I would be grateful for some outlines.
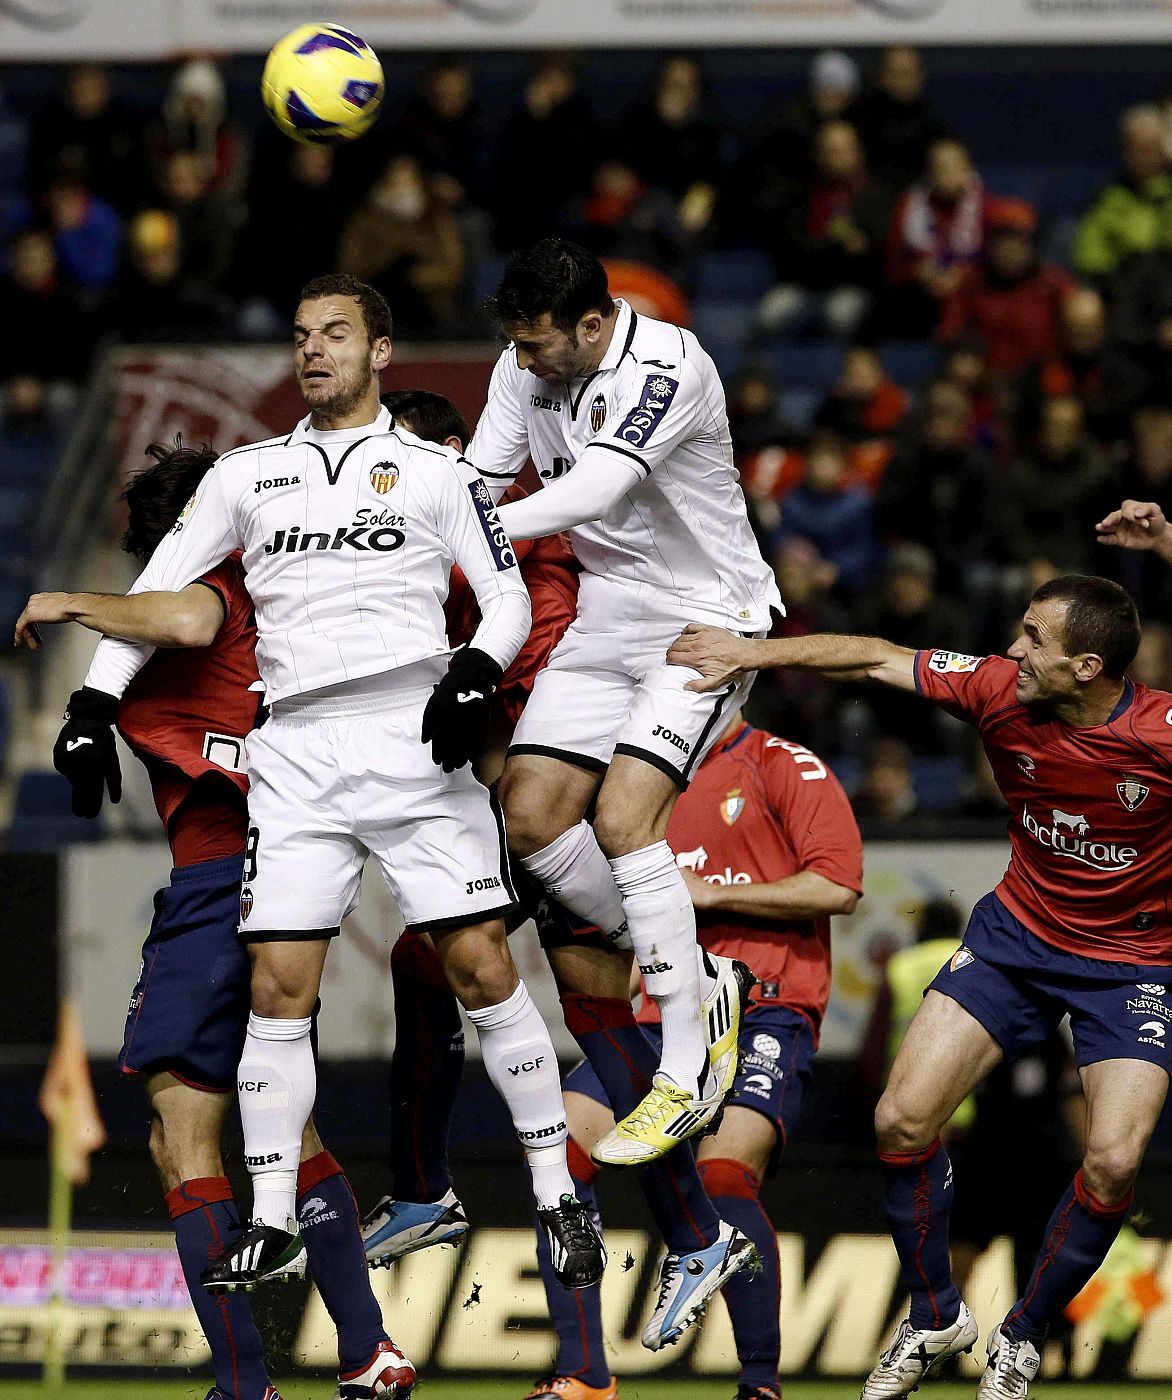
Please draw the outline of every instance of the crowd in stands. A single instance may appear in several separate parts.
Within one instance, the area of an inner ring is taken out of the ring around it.
[[[305,146],[236,119],[220,70],[203,58],[178,65],[154,121],[131,119],[112,71],[92,64],[62,70],[59,97],[30,118],[23,189],[2,208],[0,302],[10,334],[0,344],[0,449],[7,471],[40,471],[97,345],[107,340],[283,339],[292,288],[328,267],[357,274],[388,295],[403,339],[477,339],[492,333],[480,305],[507,251],[542,233],[563,233],[597,250],[635,306],[693,325],[725,374],[735,449],[761,538],[779,576],[790,633],[844,627],[961,651],[1000,651],[1030,589],[1057,572],[1110,571],[1134,591],[1149,628],[1136,679],[1172,683],[1168,582],[1145,556],[1113,557],[1093,543],[1092,522],[1124,496],[1161,497],[1172,471],[1172,125],[1158,98],[1117,114],[1119,171],[1097,191],[1084,191],[1060,230],[1027,198],[986,183],[965,142],[927,100],[922,55],[894,46],[860,63],[843,52],[812,54],[806,88],[737,130],[719,116],[698,56],[669,55],[619,120],[600,120],[574,54],[536,55],[504,118],[486,122],[474,67],[459,56],[437,58],[398,114],[351,147]],[[913,698],[841,690],[779,673],[761,680],[754,703],[759,719],[854,766],[861,812],[899,826],[922,812],[989,801],[961,731]]]

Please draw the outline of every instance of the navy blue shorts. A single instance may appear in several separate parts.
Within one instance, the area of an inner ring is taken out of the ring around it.
[[[770,1171],[774,1171],[786,1144],[799,1119],[810,1080],[816,1048],[814,1029],[807,1018],[794,1010],[774,1004],[754,1003],[744,1020],[739,1037],[740,1065],[727,1104],[754,1110],[769,1119],[777,1130],[777,1144],[770,1162]],[[568,1074],[563,1083],[564,1090],[578,1093],[609,1107],[608,1099],[589,1061],[583,1061]],[[658,1023],[641,1026],[658,1052],[662,1047],[662,1032]]]
[[[196,1087],[223,1093],[234,1089],[250,1008],[250,960],[237,934],[243,854],[173,869],[169,886],[155,893],[155,915],[142,952],[142,967],[130,1001],[119,1064],[124,1074],[166,1070]]]
[[[1147,1061],[1172,1072],[1172,967],[1152,967],[1088,958],[1056,948],[1025,928],[992,893],[976,904],[960,948],[929,985],[964,1006],[989,1032],[1011,1060],[1045,1041],[1068,1013],[1079,1067],[1114,1058]]]

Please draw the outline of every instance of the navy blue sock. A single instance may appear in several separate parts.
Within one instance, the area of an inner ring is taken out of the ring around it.
[[[634,1018],[629,1000],[597,997],[580,994],[564,994],[561,999],[565,1021],[601,1083],[617,1120],[634,1109],[651,1087],[651,1079],[659,1064],[658,1054]],[[720,1226],[717,1213],[704,1190],[690,1146],[683,1144],[657,1163],[639,1170],[639,1180],[651,1213],[670,1252],[683,1253],[714,1243]]]
[[[241,1291],[213,1296],[200,1285],[200,1274],[242,1230],[229,1182],[223,1177],[189,1179],[167,1193],[166,1201],[176,1238],[176,1244],[191,1299],[211,1351],[215,1383],[227,1400],[262,1400],[269,1383],[262,1341],[252,1317],[247,1295]]]
[[[1133,1192],[1118,1206],[1107,1206],[1087,1189],[1081,1167],[1050,1218],[1041,1252],[1023,1297],[1013,1306],[1001,1327],[1005,1335],[1041,1345],[1049,1327],[1097,1271],[1117,1236],[1133,1201]]]
[[[916,1329],[940,1330],[951,1325],[958,1317],[961,1298],[952,1280],[949,1253],[949,1216],[953,1191],[951,1162],[939,1138],[922,1152],[906,1154],[878,1153],[883,1166],[886,1215],[900,1262],[903,1281],[911,1296],[911,1322]]]
[[[779,1254],[775,1230],[759,1200],[760,1180],[746,1165],[734,1159],[708,1159],[699,1163],[699,1174],[720,1218],[742,1231],[756,1246],[762,1265],[760,1272],[744,1268],[737,1272],[722,1289],[733,1330],[740,1366],[739,1383],[750,1387],[765,1386],[780,1391],[779,1375],[781,1286]]]
[[[380,1308],[372,1292],[361,1234],[357,1203],[342,1168],[330,1152],[324,1150],[300,1165],[297,1188],[297,1212],[299,1229],[306,1248],[310,1273],[337,1330],[341,1371],[357,1370],[368,1364],[381,1340],[387,1339]]]
[[[567,1290],[556,1279],[544,1230],[537,1229],[537,1255],[552,1322],[559,1342],[553,1374],[572,1377],[591,1387],[606,1387],[611,1375],[605,1352],[601,1313],[600,1284],[578,1290]],[[597,1198],[592,1183],[598,1169],[572,1137],[567,1144],[568,1160],[578,1199],[587,1208],[599,1226]]]
[[[407,932],[396,942],[391,959],[396,1018],[396,1035],[391,1067],[391,1100],[394,1129],[390,1148],[394,1198],[415,1203],[439,1200],[453,1185],[448,1162],[448,1141],[452,1114],[461,1079],[464,1060],[464,1034],[458,1006],[434,950],[420,936]]]

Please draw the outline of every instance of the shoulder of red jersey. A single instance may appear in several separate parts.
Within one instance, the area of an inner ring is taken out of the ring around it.
[[[1018,668],[1016,663],[1004,656],[979,656],[942,649],[925,649],[917,652],[914,665],[916,688],[921,695],[958,712],[963,712],[962,717],[973,719],[993,708],[1014,703]]]
[[[1164,765],[1172,766],[1172,692],[1135,684],[1133,701],[1117,723],[1147,748],[1153,751],[1153,756]]]

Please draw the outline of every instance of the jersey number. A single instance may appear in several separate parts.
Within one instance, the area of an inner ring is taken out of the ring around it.
[[[554,457],[551,468],[538,472],[544,480],[555,480],[569,472],[574,464],[572,460],[561,457]]]
[[[259,843],[259,828],[251,825],[248,830],[245,854],[245,865],[242,878],[244,883],[248,883],[256,879],[257,873],[257,855]]]

